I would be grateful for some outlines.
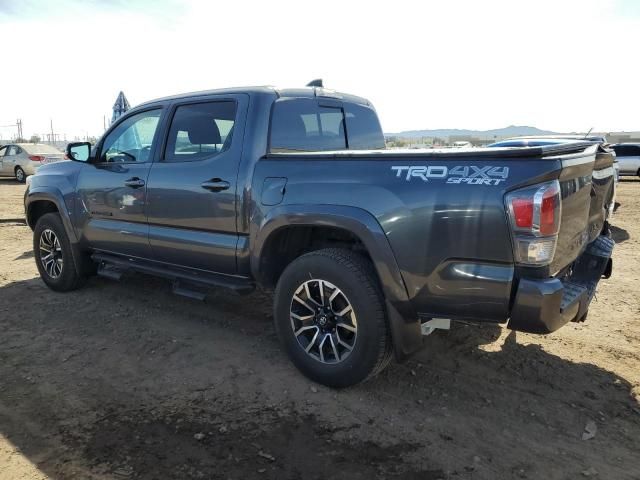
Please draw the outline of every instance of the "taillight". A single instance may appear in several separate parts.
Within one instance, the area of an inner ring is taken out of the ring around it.
[[[34,155],[30,155],[28,158],[33,161],[40,162],[44,161],[45,159],[45,157],[44,156]]]
[[[560,229],[561,205],[561,195],[559,181],[550,182],[510,192],[505,198],[507,209],[510,219],[511,227],[514,232],[514,255],[518,263],[528,265],[547,265],[553,260],[557,241],[557,236]]]
[[[555,184],[545,189],[542,195],[540,210],[540,215],[539,230],[541,235],[554,235],[558,233],[560,224],[560,207],[561,201],[559,184],[555,185]]]
[[[515,223],[517,227],[522,228],[528,228],[532,227],[533,221],[533,200],[524,198],[514,198],[511,203],[513,211]]]

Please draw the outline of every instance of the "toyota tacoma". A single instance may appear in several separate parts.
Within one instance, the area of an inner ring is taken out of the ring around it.
[[[274,328],[291,361],[310,379],[335,388],[356,384],[381,371],[392,357],[401,361],[422,347],[423,335],[457,320],[499,323],[513,330],[547,334],[572,321],[584,321],[599,279],[611,274],[612,242],[607,224],[614,174],[611,158],[596,156],[596,144],[578,141],[534,147],[404,151],[387,149],[376,111],[367,99],[324,89],[319,82],[305,88],[281,89],[266,87],[223,89],[173,96],[138,105],[115,122],[95,145],[79,142],[67,146],[67,161],[42,166],[29,180],[25,196],[26,219],[32,229],[36,264],[43,280],[53,291],[71,291],[95,274],[117,279],[127,272],[140,272],[170,279],[175,293],[203,299],[210,287],[227,287],[243,294],[259,287],[274,294]]]

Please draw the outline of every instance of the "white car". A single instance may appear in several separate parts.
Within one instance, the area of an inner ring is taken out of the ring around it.
[[[10,144],[0,147],[0,176],[7,176],[14,177],[19,183],[24,183],[28,175],[33,175],[42,164],[56,162],[64,159],[64,154],[54,147],[44,144],[18,143],[20,144]]]
[[[635,143],[622,143],[613,145],[612,147],[616,153],[619,165],[620,175],[623,176],[640,176],[640,144]]]

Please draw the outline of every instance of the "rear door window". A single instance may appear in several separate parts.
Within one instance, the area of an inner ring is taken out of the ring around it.
[[[235,101],[217,101],[213,102],[184,105],[177,108],[170,127],[164,159],[165,162],[177,162],[196,161],[209,158],[229,149],[231,145],[237,108]]]

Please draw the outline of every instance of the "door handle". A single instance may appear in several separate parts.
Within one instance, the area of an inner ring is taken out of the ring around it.
[[[129,179],[124,182],[125,186],[133,188],[137,188],[142,187],[145,185],[145,181],[137,177],[134,177]]]
[[[226,190],[230,188],[230,183],[226,181],[222,180],[218,178],[211,179],[213,180],[206,181],[201,184],[201,187],[210,191],[215,192]]]

